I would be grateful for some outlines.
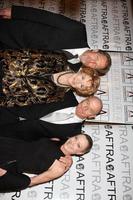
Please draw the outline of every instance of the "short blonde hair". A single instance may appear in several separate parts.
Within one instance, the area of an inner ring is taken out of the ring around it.
[[[100,84],[100,78],[97,71],[96,70],[89,67],[83,66],[82,66],[80,71],[81,73],[85,73],[86,75],[90,76],[92,80],[91,83],[91,87],[89,84],[85,89],[79,90],[81,89],[74,89],[76,93],[80,96],[82,96],[86,97],[91,95],[95,93],[97,90]]]

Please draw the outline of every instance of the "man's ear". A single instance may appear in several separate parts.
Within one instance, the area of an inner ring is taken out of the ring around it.
[[[96,115],[89,115],[91,116],[87,117],[87,119],[95,119]]]
[[[77,154],[80,156],[84,154],[85,153],[81,152]]]

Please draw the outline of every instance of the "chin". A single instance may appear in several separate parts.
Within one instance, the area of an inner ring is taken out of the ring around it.
[[[77,116],[81,119],[84,119],[84,116],[81,115]]]

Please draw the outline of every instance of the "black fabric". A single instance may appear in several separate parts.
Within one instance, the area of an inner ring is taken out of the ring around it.
[[[81,132],[82,124],[83,123],[62,124],[56,124],[43,121],[40,120],[40,118],[48,114],[57,110],[74,106],[77,106],[78,103],[75,97],[71,91],[67,92],[63,101],[62,102],[50,103],[49,105],[45,104],[35,105],[22,107],[8,108],[0,108],[0,127],[2,131],[0,131],[0,135],[2,136],[18,138],[30,141],[46,136],[47,137],[58,137],[62,139],[75,135]],[[19,117],[25,118],[27,120],[20,121],[19,122]]]
[[[43,137],[47,137],[51,138],[52,137],[56,137],[61,139],[65,139],[68,137],[74,136],[75,135],[79,133],[81,133],[82,125],[83,123],[62,124],[55,124],[39,120],[26,120],[15,123],[11,123],[7,125],[8,126],[3,125],[0,127],[2,131],[0,132],[0,136],[16,138],[20,139],[24,139],[26,141],[31,141],[36,140]]]
[[[13,174],[12,172],[12,174],[9,172],[6,173],[6,174],[1,177],[0,178],[0,192],[9,192],[22,190],[28,187],[31,181],[29,177],[23,174]]]
[[[16,191],[28,187],[30,180],[28,177],[22,174],[23,172],[35,174],[39,174],[47,170],[52,165],[55,160],[60,158],[60,156],[64,156],[63,152],[60,150],[60,146],[59,146],[55,143],[49,139],[45,138],[32,142],[26,142],[22,140],[16,140],[18,139],[0,137],[0,153],[1,151],[2,155],[0,158],[0,166],[4,169],[8,170],[8,173],[1,177],[0,178],[0,191]],[[14,172],[12,169],[12,163],[16,163],[15,164]]]
[[[67,49],[77,48],[88,47],[87,41],[86,30],[85,25],[79,22],[66,17],[62,15],[53,13],[48,11],[41,10],[33,8],[18,6],[12,6],[12,20],[0,19],[0,46],[5,49],[8,48],[18,49],[22,48],[39,49]]]
[[[64,50],[63,51],[69,60],[74,58],[78,58],[78,54],[74,55],[68,51]]]
[[[82,67],[82,63],[81,62],[74,64],[73,64],[69,62],[69,65],[72,70],[77,71],[81,68],[79,67]]]

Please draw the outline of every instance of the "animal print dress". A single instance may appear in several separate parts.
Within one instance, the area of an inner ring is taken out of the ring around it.
[[[52,78],[52,74],[64,71],[70,70],[68,65],[66,56],[60,52],[47,51],[39,50],[5,50],[0,52],[0,73],[1,83],[0,106],[11,107],[16,106],[14,105],[22,106],[41,103],[49,103],[62,100],[65,94],[68,90],[68,88],[59,87],[53,82]]]

